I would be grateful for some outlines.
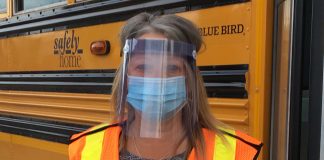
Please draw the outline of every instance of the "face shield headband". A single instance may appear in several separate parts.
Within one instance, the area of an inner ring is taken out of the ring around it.
[[[197,54],[196,52],[196,48],[194,45],[184,42],[165,39],[127,39],[124,46],[123,51],[123,53],[124,57],[131,56],[135,54],[147,53],[156,54],[168,54],[172,56],[175,56],[182,57],[187,60],[191,67],[195,67],[196,58]]]

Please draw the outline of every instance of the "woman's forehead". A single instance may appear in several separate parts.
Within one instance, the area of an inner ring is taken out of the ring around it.
[[[183,59],[177,56],[168,55],[164,54],[133,54],[130,59],[130,63],[137,63],[139,62],[144,63],[148,63],[165,62],[182,63],[184,62]]]
[[[137,38],[138,39],[163,39],[161,40],[166,39],[168,38],[164,35],[159,33],[146,33],[142,35]]]

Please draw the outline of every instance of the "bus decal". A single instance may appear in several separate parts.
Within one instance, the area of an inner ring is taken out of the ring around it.
[[[83,49],[80,49],[79,47],[80,41],[80,37],[76,35],[74,30],[73,29],[70,33],[68,30],[64,32],[64,36],[63,37],[55,38],[54,41],[54,55],[60,55],[59,62],[59,66],[64,68],[69,67],[82,67],[80,66],[81,56],[78,54],[83,54]]]

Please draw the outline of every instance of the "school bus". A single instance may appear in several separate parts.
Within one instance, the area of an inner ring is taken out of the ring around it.
[[[323,75],[320,71],[309,73],[313,68],[320,68],[319,64],[323,64],[319,57],[321,37],[309,36],[320,32],[319,26],[324,25],[308,19],[320,20],[320,0],[203,0],[199,1],[179,0],[158,0],[154,1],[142,0],[46,0],[39,1],[28,0],[0,0],[0,160],[41,159],[53,160],[68,159],[67,146],[71,135],[82,131],[96,124],[111,120],[114,116],[110,101],[111,89],[116,70],[121,61],[120,48],[118,36],[121,27],[127,19],[141,12],[148,12],[156,14],[177,14],[195,22],[204,40],[205,45],[198,55],[197,62],[205,83],[212,113],[220,120],[262,141],[264,145],[259,159],[315,159],[320,156],[320,148],[317,142],[320,138],[320,124],[317,119],[321,117],[321,105],[318,105],[322,99],[312,98],[311,93],[320,94],[322,82],[311,75]],[[104,47],[104,51],[100,53],[95,51],[98,46]],[[308,53],[307,49],[314,45],[318,48]],[[315,58],[319,63],[310,63],[307,59]],[[315,131],[307,131],[311,126]],[[317,43],[311,43],[315,39]]]

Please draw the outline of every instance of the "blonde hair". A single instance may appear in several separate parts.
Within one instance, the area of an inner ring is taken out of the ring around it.
[[[198,68],[193,69],[188,63],[185,63],[185,69],[188,73],[187,84],[196,84],[197,89],[188,88],[188,104],[182,110],[182,123],[185,129],[186,135],[189,141],[188,150],[193,148],[197,151],[197,155],[205,156],[205,140],[202,131],[203,127],[214,132],[224,140],[224,136],[222,132],[219,128],[228,128],[224,124],[214,118],[209,109],[210,109],[204,84]],[[190,21],[184,18],[174,15],[167,15],[157,16],[146,13],[141,13],[128,20],[122,29],[120,37],[121,43],[121,48],[124,46],[126,39],[136,38],[146,33],[157,33],[165,35],[169,39],[186,42],[195,45],[197,52],[200,50],[203,42],[198,30],[196,26]],[[118,101],[121,95],[124,98],[126,93],[120,93],[124,86],[121,86],[122,76],[122,70],[123,64],[121,64],[116,73],[112,89],[112,104],[115,108],[117,119],[123,119],[125,109],[125,105],[120,105]],[[128,112],[129,115],[133,115],[134,111],[129,107]]]

